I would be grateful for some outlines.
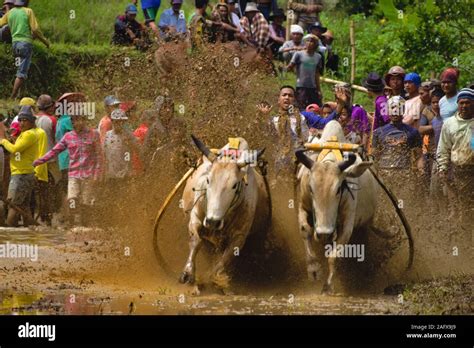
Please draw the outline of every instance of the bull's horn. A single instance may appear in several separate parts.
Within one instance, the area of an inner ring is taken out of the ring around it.
[[[296,155],[298,161],[303,164],[303,165],[309,169],[310,169],[313,167],[314,163],[314,161],[305,154],[305,150],[304,149],[300,149],[295,151],[295,155]]]
[[[191,137],[194,143],[199,150],[212,162],[217,158],[217,156],[207,148],[205,144],[199,139],[193,135],[191,135]]]
[[[344,161],[339,163],[338,166],[341,172],[345,171],[348,168],[352,165],[353,165],[356,160],[356,155],[352,153],[349,153],[348,158],[349,156],[348,160]]]

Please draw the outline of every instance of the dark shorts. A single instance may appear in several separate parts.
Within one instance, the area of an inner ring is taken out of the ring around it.
[[[8,199],[15,205],[20,206],[26,206],[29,204],[31,195],[35,186],[36,181],[34,174],[18,174],[11,176],[8,191]]]
[[[158,7],[153,7],[145,9],[143,9],[144,16],[145,18],[145,22],[147,25],[152,22],[155,22],[159,9],[160,6],[156,6]]]
[[[318,96],[316,88],[297,87],[296,90],[296,97],[300,110],[305,110],[308,105],[316,103],[317,104],[321,107],[322,105],[321,101]]]

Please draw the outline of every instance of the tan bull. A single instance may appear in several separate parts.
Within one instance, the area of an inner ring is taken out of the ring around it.
[[[365,162],[356,154],[350,153],[347,159],[337,158],[337,153],[333,151],[326,151],[326,155],[318,157],[320,153],[305,154],[305,150],[296,150],[296,156],[302,165],[298,173],[300,199],[298,216],[300,231],[305,245],[308,277],[312,280],[316,280],[321,270],[321,263],[314,248],[313,239],[320,247],[322,242],[326,251],[325,255],[328,261],[328,276],[322,290],[328,293],[333,292],[333,277],[335,273],[335,261],[340,251],[348,250],[347,245],[355,228],[371,227],[376,209],[376,181],[368,169],[373,162]],[[324,143],[336,136],[338,142],[345,143],[344,135],[340,124],[336,121],[332,121],[326,125],[320,141]],[[342,248],[331,248],[338,245]]]
[[[244,246],[248,236],[261,230],[269,221],[270,212],[268,202],[268,196],[263,178],[252,165],[256,162],[263,151],[249,152],[248,143],[242,138],[237,138],[238,149],[232,153],[237,155],[235,159],[228,155],[230,148],[229,143],[216,154],[212,152],[198,139],[193,137],[194,143],[203,154],[203,162],[188,180],[183,195],[184,207],[189,216],[189,223],[188,227],[190,238],[189,246],[190,252],[180,279],[181,283],[194,284],[196,268],[195,264],[196,256],[204,240],[208,241],[223,254],[211,270],[211,281],[220,288],[225,289],[228,285],[230,278],[225,270],[236,254],[236,250],[241,250]],[[249,157],[243,154],[251,154]]]

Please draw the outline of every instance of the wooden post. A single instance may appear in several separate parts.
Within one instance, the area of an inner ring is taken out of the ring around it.
[[[350,81],[351,85],[353,85],[355,81],[356,58],[355,45],[354,25],[354,21],[352,19],[350,22],[350,35],[351,55],[351,76]]]
[[[287,6],[287,17],[286,36],[286,41],[289,41],[291,32],[290,33],[291,27],[292,23],[293,25],[294,15],[295,17],[294,11],[290,8],[292,1],[293,0],[289,0]],[[291,11],[293,12],[290,12]]]

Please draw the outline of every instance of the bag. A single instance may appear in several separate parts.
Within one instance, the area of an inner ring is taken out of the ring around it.
[[[0,42],[5,43],[12,43],[11,31],[8,25],[7,25],[0,28]]]

